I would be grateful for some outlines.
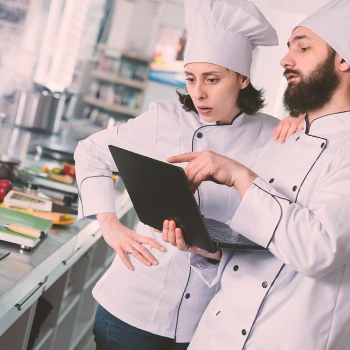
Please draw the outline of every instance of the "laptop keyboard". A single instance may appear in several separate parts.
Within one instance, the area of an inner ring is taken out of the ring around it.
[[[232,235],[232,231],[226,230],[224,229],[226,228],[217,228],[209,226],[207,226],[207,230],[208,230],[210,236],[214,242],[223,243],[236,244],[240,244],[245,245],[251,243],[249,244],[255,245],[255,243],[240,235]]]

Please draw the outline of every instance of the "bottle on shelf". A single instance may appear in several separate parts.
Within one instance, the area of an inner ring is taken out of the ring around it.
[[[131,117],[135,117],[140,114],[139,110],[142,104],[142,99],[146,85],[149,66],[151,60],[147,58],[137,54],[107,47],[99,43],[98,48],[101,55],[98,61],[97,67],[93,70],[91,75],[94,80],[90,87],[89,95],[84,96],[84,101],[92,108],[96,108],[105,112],[110,116],[123,118],[126,120]]]
[[[126,79],[132,79],[133,77],[133,68],[130,62],[127,61],[122,63],[120,69],[120,73],[121,77],[125,78]]]
[[[114,104],[118,105],[122,105],[122,102],[124,98],[125,94],[125,87],[121,85],[117,85],[115,88],[115,95]]]

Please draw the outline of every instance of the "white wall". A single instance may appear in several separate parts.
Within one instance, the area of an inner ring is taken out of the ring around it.
[[[280,61],[287,52],[287,42],[295,26],[307,16],[328,2],[328,0],[253,0],[256,5],[275,28],[279,37],[279,45],[276,47],[270,47],[258,48],[253,66],[252,81],[254,85],[265,88],[265,95],[268,105],[264,108],[264,112],[271,114],[281,119],[285,116],[285,112],[283,108],[282,101],[284,91],[287,85],[285,78],[282,76],[283,70],[280,65]]]
[[[116,0],[116,4],[114,8],[112,22],[109,34],[107,41],[107,46],[120,49],[125,49],[127,45],[129,28],[129,23],[131,19],[136,3],[125,0]]]

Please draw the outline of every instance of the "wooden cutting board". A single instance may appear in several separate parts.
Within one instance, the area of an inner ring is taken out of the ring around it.
[[[0,225],[7,224],[18,224],[27,226],[32,227],[45,232],[46,233],[50,229],[52,225],[52,221],[40,218],[20,212],[11,209],[0,207]],[[31,248],[40,242],[40,239],[37,239],[29,237],[10,231],[6,228],[0,227],[0,240],[21,245],[25,247]]]

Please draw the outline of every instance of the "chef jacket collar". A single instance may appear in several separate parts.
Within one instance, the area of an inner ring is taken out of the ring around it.
[[[236,124],[241,121],[242,118],[240,117],[243,115],[243,111],[240,111],[234,118],[231,124],[228,124],[218,125],[217,122],[207,122],[204,120],[202,118],[198,112],[197,115],[202,126],[212,125],[225,126],[223,125],[229,126],[227,125],[232,125]]]
[[[325,115],[319,117],[315,119],[310,123],[309,124],[307,116],[306,118],[306,126],[305,133],[309,133],[310,132],[314,133],[320,130],[325,129],[334,129],[343,128],[345,123],[346,124],[350,124],[350,110],[346,110],[348,111],[343,111]]]

